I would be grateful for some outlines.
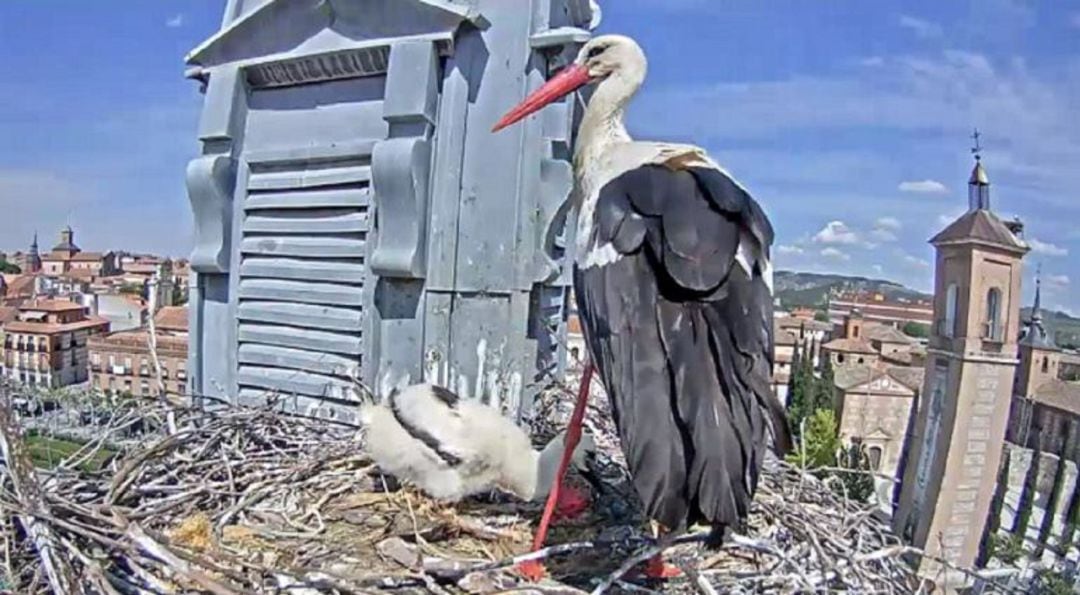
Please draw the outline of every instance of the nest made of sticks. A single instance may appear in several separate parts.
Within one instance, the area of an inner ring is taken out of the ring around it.
[[[623,466],[604,397],[592,401],[586,420],[598,443],[604,487],[594,494],[594,506],[585,516],[556,525],[547,541],[555,545],[531,556],[545,558],[551,579],[539,584],[525,583],[513,569],[527,554],[540,507],[496,493],[452,506],[434,501],[381,475],[361,453],[362,432],[324,421],[291,416],[275,410],[222,406],[209,410],[179,407],[160,402],[133,402],[115,412],[91,443],[50,472],[31,469],[17,422],[0,398],[0,445],[8,465],[0,468],[0,523],[4,524],[0,572],[10,590],[20,593],[350,593],[392,591],[485,593],[524,590],[568,593],[597,588],[639,592],[658,588],[616,574],[622,562],[648,549],[651,543]],[[911,592],[917,588],[915,573],[903,556],[909,553],[872,508],[847,500],[813,476],[773,459],[767,466],[745,531],[715,552],[703,550],[692,537],[667,553],[687,574],[663,586],[666,592]],[[123,429],[140,420],[159,420],[161,431],[121,451],[100,471],[79,466]],[[539,398],[531,424],[541,438],[563,425],[573,400],[557,385]]]

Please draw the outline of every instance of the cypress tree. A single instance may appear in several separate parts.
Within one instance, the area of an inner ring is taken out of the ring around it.
[[[996,538],[1000,527],[1000,518],[1005,496],[1008,489],[1008,481],[1011,453],[1010,449],[1003,449],[997,480],[992,498],[985,529],[980,542],[978,555],[976,561],[976,568],[983,568],[989,560],[991,545]]]
[[[1031,463],[1026,473],[1018,506],[1012,530],[1013,534],[1022,540],[1025,538],[1036,496],[1039,465],[1041,454],[1041,440],[1037,440],[1031,458]]]
[[[834,374],[831,362],[827,359],[822,363],[821,377],[815,379],[814,401],[813,410],[824,409],[834,410],[836,406],[834,378]]]
[[[1080,474],[1078,474],[1077,479],[1074,485],[1066,513],[1064,530],[1059,543],[1061,550],[1067,554],[1075,536],[1078,524],[1080,524]]]
[[[1040,558],[1045,547],[1048,543],[1051,533],[1056,510],[1063,490],[1066,465],[1065,464],[1066,460],[1063,455],[1058,457],[1058,461],[1055,469],[1055,473],[1050,496],[1047,503],[1038,536],[1038,541],[1035,552],[1035,559]]]

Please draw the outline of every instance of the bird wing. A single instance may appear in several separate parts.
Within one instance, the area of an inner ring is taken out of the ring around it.
[[[623,448],[638,492],[650,516],[673,530],[701,520],[729,526],[746,517],[761,466],[770,425],[774,446],[783,451],[791,444],[783,409],[771,393],[772,333],[772,300],[768,253],[774,234],[767,218],[750,194],[699,152],[677,151],[615,176],[600,189],[595,209],[592,250],[607,252],[604,257],[584,258],[574,274],[579,309],[594,362],[608,390]]]

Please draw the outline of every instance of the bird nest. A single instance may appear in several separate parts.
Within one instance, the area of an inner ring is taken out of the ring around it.
[[[0,446],[7,466],[0,466],[1,584],[16,593],[365,593],[392,591],[448,593],[529,592],[569,593],[610,588],[614,592],[803,592],[816,591],[911,592],[917,588],[914,572],[903,556],[909,553],[872,509],[844,498],[815,477],[774,459],[766,469],[746,528],[718,550],[704,550],[692,534],[666,553],[686,574],[659,587],[616,572],[629,557],[647,555],[651,542],[619,456],[614,431],[601,398],[594,398],[586,419],[600,448],[603,489],[593,490],[594,504],[586,515],[554,525],[546,548],[530,556],[543,559],[550,576],[542,583],[528,583],[515,572],[515,565],[529,557],[530,540],[541,506],[494,493],[452,506],[436,502],[384,475],[360,454],[361,432],[329,422],[291,416],[269,408],[183,408],[157,403],[132,403],[115,411],[94,440],[51,471],[33,470],[18,421],[0,398]],[[531,423],[540,442],[566,421],[573,399],[558,385],[539,397]],[[148,422],[161,430],[120,451],[99,470],[84,465],[128,427]]]

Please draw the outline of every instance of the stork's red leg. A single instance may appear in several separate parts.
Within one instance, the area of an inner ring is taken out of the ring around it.
[[[682,571],[677,567],[666,563],[662,554],[657,554],[646,562],[643,572],[646,577],[652,579],[668,579],[678,577],[682,575]],[[662,541],[661,536],[666,532],[659,524],[654,521],[650,523],[653,535],[658,541]]]
[[[547,532],[557,504],[565,475],[568,469],[572,453],[580,440],[583,422],[593,371],[592,362],[586,362],[578,390],[577,399],[567,430],[565,438],[564,451],[551,489],[548,495],[543,513],[532,544],[532,552],[541,549],[545,541]],[[531,561],[520,564],[518,569],[523,575],[532,580],[538,580],[543,577],[545,570],[542,564],[538,561]]]

